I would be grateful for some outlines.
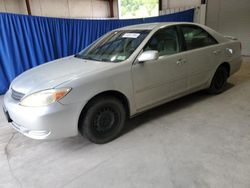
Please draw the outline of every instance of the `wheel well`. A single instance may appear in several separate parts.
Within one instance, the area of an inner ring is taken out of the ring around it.
[[[230,74],[230,64],[228,62],[224,62],[219,66],[221,67],[225,67],[227,71],[228,75],[229,78]]]
[[[127,117],[128,115],[129,117],[130,111],[129,104],[128,100],[126,96],[120,92],[112,90],[107,91],[103,92],[102,92],[96,95],[89,100],[82,110],[78,121],[78,130],[80,125],[79,123],[82,118],[84,118],[85,113],[86,114],[88,106],[91,102],[92,101],[98,97],[111,96],[117,98],[123,105],[125,109]]]

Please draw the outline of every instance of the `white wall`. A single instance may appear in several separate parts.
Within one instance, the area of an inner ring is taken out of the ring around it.
[[[194,22],[197,23],[205,25],[206,19],[206,4],[202,4],[202,5],[196,7],[194,13]]]
[[[242,51],[243,55],[250,55],[250,1],[248,0],[208,0],[207,11],[206,21],[206,25],[224,34],[225,35],[230,35],[238,38],[242,43]]]
[[[44,16],[59,17],[84,18],[105,18],[110,17],[109,5],[109,1],[99,0],[30,0],[31,9],[32,15]],[[0,0],[0,12],[10,12],[14,13],[27,14],[26,6],[25,4],[25,0]],[[194,6],[200,6],[200,0],[162,0],[162,4],[163,10],[168,9],[185,7]],[[115,17],[118,17],[118,0],[114,0],[113,6],[114,12]]]
[[[5,12],[18,13],[25,14],[27,13],[26,9],[25,0],[0,0],[0,12]]]
[[[101,0],[30,0],[30,3],[32,15],[44,16],[59,17],[82,18],[105,18],[110,17],[109,2]],[[14,13],[27,14],[25,0],[0,0],[0,12],[10,12]],[[114,10],[115,15],[118,15],[116,6]],[[117,6],[117,2],[114,2],[114,5]]]

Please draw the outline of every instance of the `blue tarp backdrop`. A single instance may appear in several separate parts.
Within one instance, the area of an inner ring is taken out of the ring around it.
[[[18,75],[26,70],[49,61],[79,52],[96,39],[107,32],[116,28],[134,24],[154,22],[179,21],[193,22],[194,9],[190,9],[190,10],[163,16],[142,19],[120,20],[116,19],[108,20],[89,20],[53,18],[42,17],[0,13],[0,95],[6,92],[11,81]]]

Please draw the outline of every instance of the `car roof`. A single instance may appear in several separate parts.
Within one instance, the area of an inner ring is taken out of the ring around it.
[[[150,23],[140,24],[128,26],[117,29],[118,30],[151,30],[167,26],[182,24],[187,24],[198,25],[191,22],[158,22],[156,23]]]
[[[159,22],[155,23],[149,23],[133,25],[120,28],[116,29],[115,30],[115,31],[124,30],[147,30],[151,31],[153,30],[157,30],[164,27],[168,26],[181,25],[191,25],[198,26],[202,28],[211,34],[217,41],[221,43],[222,42],[226,42],[229,40],[224,37],[224,36],[210,28],[204,25],[196,23],[190,22]]]

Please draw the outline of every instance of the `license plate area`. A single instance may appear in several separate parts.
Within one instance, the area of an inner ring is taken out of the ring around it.
[[[3,111],[6,118],[9,124],[10,123],[12,122],[12,119],[11,119],[7,110],[3,105]]]

